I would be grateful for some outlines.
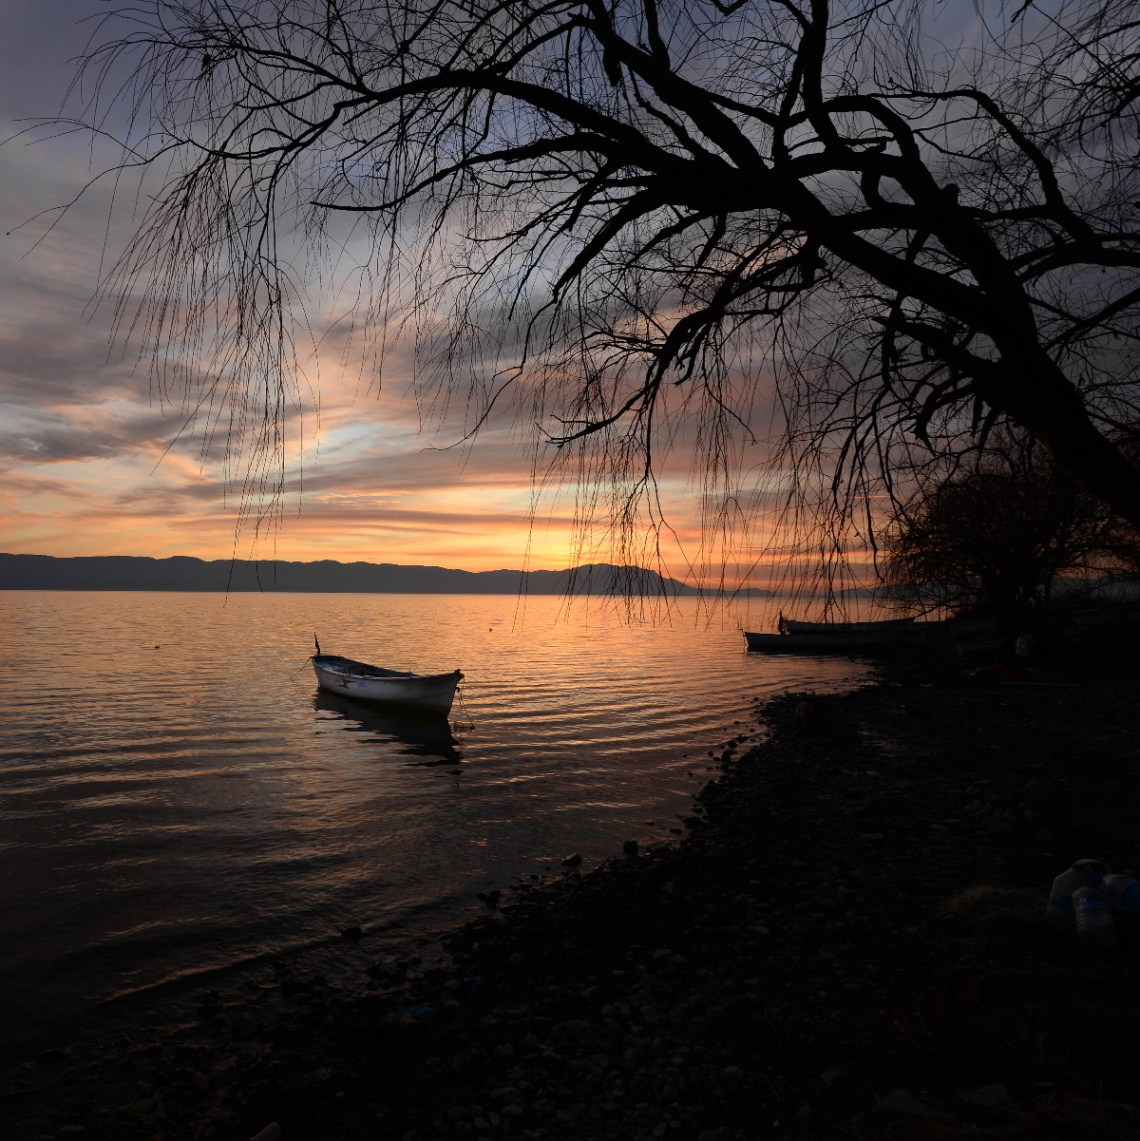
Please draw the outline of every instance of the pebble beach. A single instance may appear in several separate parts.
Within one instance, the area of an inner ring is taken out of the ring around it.
[[[482,916],[405,959],[385,961],[370,954],[367,933],[349,927],[327,952],[358,966],[356,984],[329,981],[319,968],[271,958],[239,994],[201,988],[185,1021],[131,1038],[62,1042],[16,1062],[0,1076],[0,1136],[17,1141],[51,1140],[414,1141],[520,1138],[526,1141],[742,1141],[753,1138],[1140,1138],[1135,1078],[1140,1060],[1134,976],[1140,952],[1140,915],[1116,914],[1116,946],[1093,949],[1045,918],[1051,880],[1077,859],[1096,856],[1118,873],[1140,869],[1135,823],[1140,771],[1136,667],[1124,645],[1048,649],[1029,676],[964,669],[957,659],[885,661],[875,682],[844,695],[788,694],[762,704],[706,759],[716,770],[674,843],[628,849],[584,873],[570,854],[555,880],[506,884],[484,898]]]

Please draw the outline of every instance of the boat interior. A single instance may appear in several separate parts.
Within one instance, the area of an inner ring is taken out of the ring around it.
[[[326,654],[320,654],[313,657],[314,663],[324,668],[338,672],[349,673],[358,676],[389,677],[402,677],[407,678],[417,676],[413,673],[382,668],[339,656]]]

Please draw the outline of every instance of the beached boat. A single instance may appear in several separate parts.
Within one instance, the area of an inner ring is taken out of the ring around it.
[[[991,655],[1003,648],[1009,648],[1013,640],[997,620],[990,618],[951,618],[939,624],[941,639],[963,657],[974,657]]]
[[[350,697],[355,700],[396,706],[444,715],[450,711],[458,684],[463,675],[459,669],[446,673],[426,675],[383,668],[343,657],[322,653],[317,643],[317,652],[311,659],[319,685],[330,692]]]
[[[782,634],[819,636],[880,635],[888,638],[896,635],[898,631],[910,629],[914,626],[915,620],[914,616],[895,619],[852,622],[811,622],[787,619],[780,615],[779,630]]]
[[[888,631],[883,630],[800,634],[796,633],[760,633],[743,631],[748,651],[790,653],[856,653],[924,643],[929,637],[928,624],[907,624]]]

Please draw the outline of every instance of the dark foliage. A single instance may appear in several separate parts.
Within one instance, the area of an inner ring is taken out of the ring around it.
[[[1070,588],[1084,581],[1097,584],[1129,569],[1128,548],[1135,543],[1135,532],[1051,460],[1041,448],[1005,437],[977,466],[932,487],[922,487],[899,510],[883,536],[885,578],[901,601],[927,609],[969,610],[977,608],[1012,622],[1031,622],[1043,615],[1054,599],[1055,587],[1067,577]]]

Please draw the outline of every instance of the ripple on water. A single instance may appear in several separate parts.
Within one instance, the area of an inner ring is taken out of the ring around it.
[[[627,626],[612,609],[565,607],[561,599],[460,596],[240,595],[8,592],[1,598],[6,634],[0,742],[0,1025],[66,1019],[121,994],[156,994],[275,952],[318,944],[351,924],[367,928],[378,954],[465,913],[476,893],[529,873],[554,874],[566,852],[578,850],[590,861],[620,851],[622,840],[661,841],[707,775],[702,756],[747,724],[755,699],[781,690],[849,686],[865,669],[848,661],[759,658],[744,655],[737,614],[711,626],[683,599],[670,625]],[[452,723],[396,716],[317,692],[307,658],[314,628],[325,649],[395,667],[432,671],[462,667],[465,678]]]

